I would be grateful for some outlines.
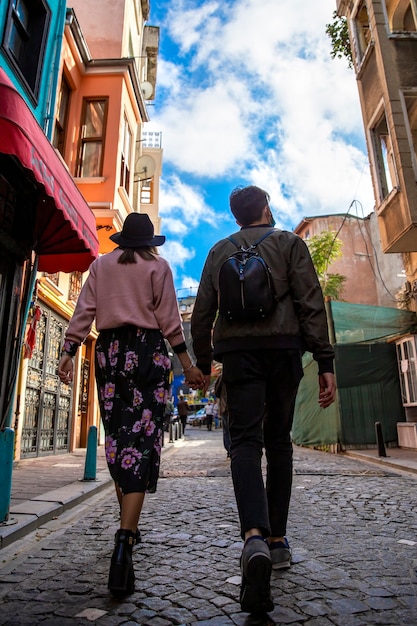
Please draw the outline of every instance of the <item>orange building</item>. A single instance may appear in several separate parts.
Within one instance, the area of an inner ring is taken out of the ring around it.
[[[147,154],[142,139],[143,125],[149,121],[147,102],[155,97],[159,28],[146,25],[149,14],[149,0],[102,0],[99,12],[93,0],[74,0],[67,12],[62,48],[60,76],[56,110],[53,122],[53,144],[95,216],[101,254],[115,248],[108,236],[121,229],[124,219],[130,212],[143,210],[149,213],[155,228],[159,233],[158,196],[162,157],[162,147],[152,148]],[[37,299],[32,312],[37,312],[36,341],[31,357],[22,359],[17,397],[16,426],[16,458],[66,452],[78,447],[85,447],[90,426],[100,426],[95,387],[93,350],[96,334],[94,327],[76,357],[74,382],[71,388],[60,383],[57,374],[57,360],[64,333],[86,275],[79,272],[61,273],[39,274],[37,284]]]

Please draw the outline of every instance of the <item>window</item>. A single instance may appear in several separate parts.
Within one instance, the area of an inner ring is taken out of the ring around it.
[[[84,99],[82,116],[80,145],[77,172],[77,177],[96,177],[102,175],[103,156],[108,103],[108,98],[95,98],[93,99]]]
[[[387,125],[385,113],[371,132],[375,157],[375,163],[377,172],[380,201],[382,202],[394,187],[396,183],[395,164],[391,139]]]
[[[357,13],[354,22],[355,47],[357,62],[361,62],[371,41],[371,33],[366,2],[363,0],[359,5]]]
[[[53,143],[54,147],[59,151],[62,156],[64,155],[65,139],[71,91],[69,85],[64,76],[62,76],[60,91],[58,96],[57,109],[54,132]]]
[[[386,5],[388,17],[389,25],[392,32],[417,32],[417,4],[416,0],[386,0]]]
[[[43,275],[46,278],[50,281],[55,285],[58,286],[59,284],[59,272],[55,273],[50,273],[44,272]]]
[[[397,359],[399,367],[402,401],[403,405],[417,405],[417,366],[416,345],[415,336],[405,338],[397,343],[396,349],[397,351]]]
[[[154,179],[150,179],[142,182],[141,186],[140,197],[140,204],[153,204],[154,188]]]
[[[82,272],[78,271],[75,271],[70,274],[69,295],[69,301],[76,301],[80,293],[82,286]]]
[[[8,10],[2,46],[6,56],[13,66],[23,82],[29,93],[36,102],[38,95],[44,54],[50,20],[50,10],[44,0],[10,0]]]
[[[130,171],[132,138],[132,134],[127,121],[125,117],[124,121],[122,137],[121,165],[120,182],[120,186],[125,188],[126,192],[129,193],[130,175]]]
[[[406,108],[409,130],[409,134],[411,142],[410,150],[413,156],[414,165],[416,177],[417,177],[417,94],[404,95],[404,99]]]

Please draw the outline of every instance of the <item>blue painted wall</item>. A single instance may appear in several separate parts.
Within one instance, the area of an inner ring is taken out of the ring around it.
[[[66,0],[45,0],[51,11],[51,16],[47,38],[40,80],[38,100],[35,106],[29,94],[0,46],[0,65],[21,94],[49,139],[51,139],[57,91],[63,35],[65,23],[66,5]],[[9,0],[0,0],[0,41],[3,42],[4,33],[9,6]]]

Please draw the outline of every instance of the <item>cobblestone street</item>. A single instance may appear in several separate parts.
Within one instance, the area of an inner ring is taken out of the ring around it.
[[[135,550],[136,593],[122,601],[112,600],[107,589],[107,578],[114,534],[118,524],[118,510],[112,487],[108,488],[0,552],[0,626],[94,624],[101,626],[144,624],[149,626],[283,624],[311,626],[417,625],[417,544],[416,477],[353,459],[300,448],[295,449],[295,474],[288,537],[293,549],[293,565],[289,571],[273,572],[272,584],[275,609],[267,620],[257,622],[241,612],[238,601],[240,580],[239,560],[242,544],[240,539],[229,463],[222,444],[222,432],[189,427],[184,440],[180,440],[163,453],[162,474],[156,494],[147,496],[140,524],[143,541]]]

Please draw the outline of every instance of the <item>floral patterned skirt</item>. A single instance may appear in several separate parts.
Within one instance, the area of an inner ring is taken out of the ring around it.
[[[170,362],[163,337],[159,330],[142,329],[131,326],[102,330],[96,344],[95,364],[96,378],[101,416],[105,433],[105,449],[107,462],[111,476],[120,488],[123,494],[138,492],[155,493],[159,474],[164,410],[168,393]]]

